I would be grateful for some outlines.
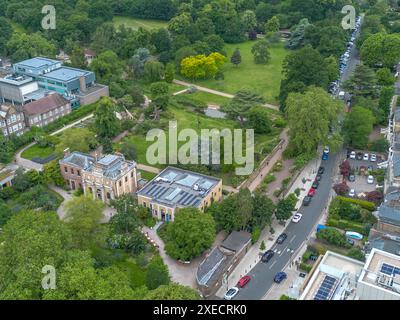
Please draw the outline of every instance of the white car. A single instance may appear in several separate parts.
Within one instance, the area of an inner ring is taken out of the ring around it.
[[[354,197],[355,195],[355,189],[350,189],[350,191],[348,195],[350,196],[348,197]]]
[[[353,150],[350,154],[350,159],[356,159],[356,152],[354,151]]]
[[[323,151],[324,153],[329,154],[330,150],[328,146],[325,146],[324,150]]]
[[[369,159],[369,154],[367,153],[365,153],[363,157],[364,162],[365,161],[368,161]]]
[[[297,223],[301,220],[302,216],[302,215],[301,213],[297,213],[293,216],[292,221],[292,222]]]
[[[239,291],[240,290],[236,287],[233,287],[229,289],[224,296],[224,299],[227,300],[231,300],[236,296]]]
[[[376,154],[371,154],[370,161],[372,162],[376,162]]]
[[[374,182],[374,177],[371,175],[369,175],[367,179],[368,184],[373,184]]]

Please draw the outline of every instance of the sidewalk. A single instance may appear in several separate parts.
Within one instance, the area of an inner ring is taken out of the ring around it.
[[[260,254],[261,252],[259,248],[262,241],[264,241],[266,246],[266,250],[270,249],[275,243],[277,236],[282,233],[290,222],[290,220],[286,221],[285,227],[276,220],[274,220],[271,227],[276,231],[272,236],[268,227],[263,230],[259,240],[251,247],[246,255],[230,275],[229,278],[229,283],[233,285],[237,283],[241,277],[245,275],[258,263],[261,258]],[[305,197],[315,178],[321,161],[320,156],[309,163],[303,170],[288,192],[291,193],[298,188],[301,190],[296,208],[300,207],[303,199]],[[226,291],[226,286],[222,286],[215,295],[222,298]],[[309,177],[304,185],[302,179],[304,177]],[[302,251],[297,249],[296,256],[301,252]]]

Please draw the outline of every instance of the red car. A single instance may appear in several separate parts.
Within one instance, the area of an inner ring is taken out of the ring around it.
[[[315,189],[311,188],[308,193],[309,198],[310,197],[313,197],[315,195],[316,191]]]
[[[242,277],[239,281],[237,285],[238,287],[242,288],[251,280],[250,276],[246,276]]]

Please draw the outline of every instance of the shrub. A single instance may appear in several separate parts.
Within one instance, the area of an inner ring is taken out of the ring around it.
[[[367,235],[365,228],[366,227],[362,224],[353,222],[346,220],[338,220],[329,218],[327,222],[327,225],[331,227],[335,227],[346,231],[352,231]]]
[[[263,241],[262,241],[259,248],[261,251],[264,251],[266,248],[265,242]]]
[[[365,256],[363,252],[360,249],[356,248],[351,248],[347,254],[348,257],[364,262],[365,262]]]
[[[312,266],[308,264],[302,262],[300,265],[300,269],[308,273],[312,270]]]
[[[327,242],[334,245],[341,247],[348,247],[349,245],[347,242],[345,235],[339,231],[338,230],[329,228],[330,229],[324,229],[320,230],[317,234],[317,239],[326,241]]]
[[[275,178],[274,174],[271,173],[267,175],[264,180],[264,183],[268,184],[276,180],[276,176]]]
[[[333,188],[337,195],[339,195],[343,196],[349,193],[349,189],[348,185],[344,182],[333,185]]]
[[[288,297],[290,296],[285,295],[281,295],[279,300],[297,300],[293,298]]]
[[[386,138],[380,138],[372,142],[371,147],[370,145],[370,149],[371,151],[380,152],[387,152],[389,148],[390,145]]]
[[[259,239],[261,234],[261,229],[259,227],[255,227],[252,232],[251,237],[252,235],[252,244],[256,243]]]
[[[277,118],[274,122],[275,127],[279,128],[283,128],[286,127],[287,123],[284,119],[280,118]]]
[[[361,207],[370,211],[374,211],[376,209],[376,205],[373,203],[369,201],[362,200],[351,198],[344,197],[340,196],[337,196],[336,198],[342,201],[360,205]]]
[[[296,188],[294,191],[294,193],[295,193],[298,198],[299,196],[301,191],[300,188]]]

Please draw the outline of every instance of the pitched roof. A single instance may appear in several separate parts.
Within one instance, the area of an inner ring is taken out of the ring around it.
[[[396,225],[400,225],[400,191],[397,190],[386,194],[384,202],[381,205],[378,210],[378,215],[381,220],[386,221],[389,223]]]
[[[89,155],[83,153],[77,152],[73,152],[60,161],[60,163],[65,163],[74,165],[79,167],[83,169],[86,169],[90,167],[95,160],[95,158]]]
[[[52,94],[40,99],[27,104],[23,107],[24,111],[27,115],[32,115],[45,113],[51,110],[58,108],[58,107],[67,105],[70,102],[60,95],[56,93],[57,94]]]
[[[220,247],[236,252],[240,251],[251,239],[251,234],[247,232],[243,231],[233,231],[223,242]]]

